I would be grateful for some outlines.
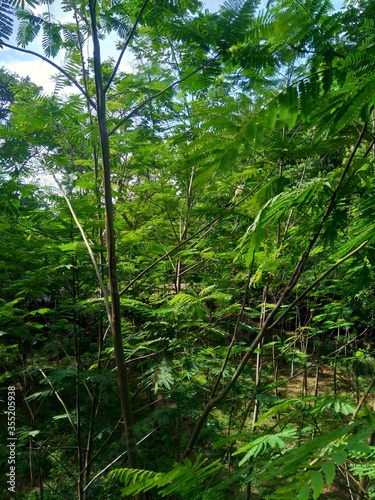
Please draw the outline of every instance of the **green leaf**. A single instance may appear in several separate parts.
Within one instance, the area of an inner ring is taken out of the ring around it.
[[[81,241],[74,241],[72,242],[60,245],[60,249],[64,252],[77,252],[81,251],[81,252],[86,250],[87,251],[85,243]]]
[[[51,23],[45,22],[43,26],[43,33],[42,44],[43,50],[46,56],[54,58],[60,50],[63,42],[60,33],[60,26]]]
[[[154,390],[156,394],[161,386],[168,390],[171,388],[175,380],[175,377],[173,371],[173,367],[164,357],[160,364],[153,370],[154,374]]]
[[[346,463],[347,454],[342,450],[338,450],[332,455],[332,459],[339,465],[344,465],[345,461]]]
[[[298,496],[296,500],[308,500],[310,488],[308,483],[305,483],[300,490],[298,494]]]
[[[165,473],[158,473],[148,470],[124,468],[115,470],[110,473],[110,477],[115,478],[123,482],[125,486],[122,491],[123,495],[131,496],[139,493],[148,491],[154,488],[158,488],[158,492],[162,497],[170,495],[174,493],[178,493],[185,497],[190,497],[194,498],[201,493],[201,488],[207,479],[217,473],[221,468],[219,459],[205,466],[206,460],[198,456],[194,463],[187,459],[184,460],[182,464],[174,464],[173,469]]]
[[[41,309],[34,310],[28,313],[30,316],[39,315],[43,315],[48,313],[51,312],[51,309],[47,308],[39,308]]]
[[[325,476],[326,480],[326,484],[328,485],[332,484],[333,481],[335,476],[335,467],[332,461],[328,460],[322,464],[322,470]]]
[[[356,441],[352,441],[354,442],[349,442],[346,446],[347,449],[350,450],[357,452],[364,453],[371,453],[372,448],[367,444],[362,442]]]
[[[52,417],[54,421],[55,420],[59,420],[66,419],[68,418],[68,415],[66,414],[59,414],[61,415],[56,415]]]
[[[318,498],[323,489],[324,485],[324,483],[322,475],[320,472],[317,471],[312,474],[311,479],[311,483],[313,490],[313,498],[314,500]]]

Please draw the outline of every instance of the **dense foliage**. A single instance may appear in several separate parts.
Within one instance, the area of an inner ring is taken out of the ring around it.
[[[61,1],[61,19],[55,19],[46,1],[0,1],[0,46],[22,52],[41,33],[41,57],[59,68],[54,96],[26,80],[0,70],[0,272],[1,386],[5,403],[11,386],[16,389],[16,495],[9,491],[6,474],[1,479],[2,498],[43,499],[193,498],[199,499],[244,498],[248,499],[375,498],[374,342],[373,338],[375,239],[374,133],[375,75],[373,3],[367,1],[351,3],[338,12],[327,0],[275,0],[263,11],[250,0],[227,0],[216,14],[206,11],[197,0],[145,0],[141,2]],[[3,404],[0,451],[2,470],[8,471],[7,408]],[[110,33],[118,38],[113,58],[102,61],[101,48]],[[133,70],[125,73],[120,63],[128,53]],[[58,66],[53,57],[64,52],[64,66]]]

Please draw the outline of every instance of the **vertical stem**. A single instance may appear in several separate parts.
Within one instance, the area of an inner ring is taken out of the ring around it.
[[[250,283],[254,261],[253,261],[250,269],[245,287],[241,308],[239,313],[237,317],[236,323],[231,341],[226,352],[226,356],[225,357],[221,368],[217,377],[213,388],[211,392],[210,399],[214,398],[217,391],[224,372],[230,357],[231,352],[236,341],[240,323],[246,306],[247,294]]]
[[[72,288],[73,310],[73,319],[74,351],[76,372],[75,383],[75,399],[76,421],[77,460],[78,464],[77,493],[78,500],[82,500],[83,496],[83,473],[82,475],[83,459],[82,439],[81,430],[81,404],[80,371],[81,366],[80,363],[80,337],[79,326],[77,329],[78,322],[76,302],[79,298],[78,294],[79,288],[79,279],[77,269],[77,263],[76,261],[72,267]],[[71,218],[71,232],[73,227],[73,222]]]
[[[123,349],[121,322],[120,298],[118,285],[114,225],[114,214],[111,185],[111,169],[109,139],[106,116],[106,102],[102,77],[100,47],[97,25],[96,10],[96,0],[89,0],[89,4],[93,45],[93,53],[96,97],[97,105],[97,116],[100,138],[102,158],[105,212],[106,243],[109,279],[109,287],[111,299],[111,328],[117,371],[120,400],[130,467],[139,468],[137,448],[134,427],[134,420],[129,390],[128,376]]]
[[[195,171],[194,166],[191,171],[189,183],[187,193],[187,213],[183,223],[182,231],[180,231],[180,238],[179,243],[185,241],[187,237],[189,228],[191,211],[193,207],[194,203],[193,196],[193,183]],[[182,262],[179,257],[176,264],[175,277],[175,287],[176,293],[180,293],[181,289],[181,280]]]
[[[83,456],[81,428],[82,423],[81,420],[81,405],[80,370],[79,347],[77,336],[77,333],[75,330],[74,335],[75,352],[76,364],[76,378],[75,382],[76,398],[76,408],[77,430],[77,442],[78,464],[78,499],[81,500],[83,497],[83,475],[82,471],[83,467]],[[74,326],[76,331],[76,324]]]
[[[278,386],[279,365],[279,364],[277,352],[276,345],[273,343],[272,348],[272,360],[274,377],[274,381],[275,387],[274,392],[276,397],[280,396],[279,395]],[[273,335],[273,341],[274,343],[275,341],[275,335]]]
[[[90,482],[91,464],[92,450],[93,443],[93,439],[94,419],[97,406],[96,387],[92,397],[90,417],[86,448],[84,468],[83,472],[84,474],[84,479],[83,500],[88,500],[89,491],[85,489],[86,485]]]
[[[334,387],[334,395],[336,395],[338,391],[337,380],[337,365],[338,357],[340,350],[339,352],[336,348],[336,353],[335,353],[333,369],[334,371],[334,381],[333,379]],[[338,326],[337,333],[337,346],[339,349],[340,345],[340,326]]]
[[[304,357],[303,359],[303,363],[302,384],[302,388],[301,390],[302,396],[307,396],[308,392],[308,373],[307,368],[306,357]],[[301,352],[305,355],[307,356],[308,344],[308,339],[304,339],[304,335],[301,335]]]
[[[316,369],[316,372],[314,388],[314,397],[316,398],[318,395],[319,388],[319,384],[320,366],[318,362]]]
[[[259,408],[259,401],[257,397],[258,390],[261,382],[261,377],[263,358],[263,349],[264,339],[262,338],[258,345],[258,349],[256,359],[256,373],[255,377],[254,398],[253,424],[253,428],[258,420]],[[268,288],[266,284],[263,291],[262,302],[262,306],[260,318],[260,329],[262,329],[265,320],[267,299]]]
[[[43,500],[43,477],[41,463],[41,448],[39,448],[38,451],[38,470],[39,488],[39,496],[40,500]]]
[[[34,487],[34,483],[33,464],[32,456],[33,454],[33,443],[31,438],[29,438],[29,464],[30,482],[30,487],[32,488]]]

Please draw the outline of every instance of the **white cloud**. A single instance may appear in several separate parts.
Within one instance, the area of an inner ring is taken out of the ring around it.
[[[29,77],[31,81],[42,87],[46,94],[52,94],[55,89],[55,82],[51,77],[58,74],[58,70],[48,63],[38,58],[12,50],[7,50],[6,54],[1,65],[10,71],[17,74],[22,77]],[[114,50],[114,37],[109,37],[109,39],[102,42],[102,57],[104,61],[110,55],[116,59],[120,52]],[[128,73],[133,72],[130,57],[126,57],[121,61],[120,70]],[[62,67],[64,66],[63,55],[63,51],[60,58],[52,61]],[[68,93],[77,92],[76,87],[69,87]]]
[[[53,93],[55,87],[55,83],[51,78],[52,75],[57,73],[57,70],[47,63],[41,60],[36,58],[33,60],[23,60],[19,58],[17,59],[10,59],[2,64],[3,66],[10,71],[17,74],[22,77],[29,77],[31,81],[43,87],[46,93]]]

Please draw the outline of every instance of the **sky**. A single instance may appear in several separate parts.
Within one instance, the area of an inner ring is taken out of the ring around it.
[[[30,55],[21,53],[10,49],[4,48],[0,50],[0,65],[12,72],[24,77],[29,77],[35,83],[43,87],[46,93],[54,93],[55,83],[51,75],[58,73],[52,66],[42,60]],[[115,35],[102,42],[102,56],[103,60],[113,54],[113,47],[116,39]],[[217,11],[224,0],[203,0],[204,6],[212,12]],[[64,14],[59,9],[59,2],[51,3],[50,8],[52,14],[62,22]],[[31,44],[27,48],[36,52],[42,53],[41,44],[41,37],[39,37]],[[63,52],[59,53],[54,61],[58,65],[63,66],[64,62],[63,57]],[[121,69],[123,71],[131,71],[131,67],[128,58],[128,63],[125,57]],[[338,10],[340,8],[341,0],[333,0],[333,3]],[[15,38],[9,42],[16,46]],[[40,8],[44,11],[45,4]]]
[[[21,53],[10,49],[4,48],[0,50],[0,67],[3,66],[8,70],[22,77],[30,77],[31,81],[43,87],[46,93],[53,93],[55,86],[55,82],[50,77],[57,72],[51,65],[31,55]],[[115,36],[106,40],[102,45],[102,58],[105,59],[113,53],[113,48],[116,38]],[[217,11],[224,0],[204,0],[204,6],[212,12]],[[42,53],[40,36],[35,41],[26,48],[35,52]],[[49,5],[51,13],[57,17],[63,23],[62,12],[58,10],[58,3]],[[62,66],[64,62],[63,57],[63,52],[59,53],[54,61],[58,65]],[[124,71],[131,71],[131,66],[125,60],[121,68]],[[14,36],[8,43],[16,45]]]

